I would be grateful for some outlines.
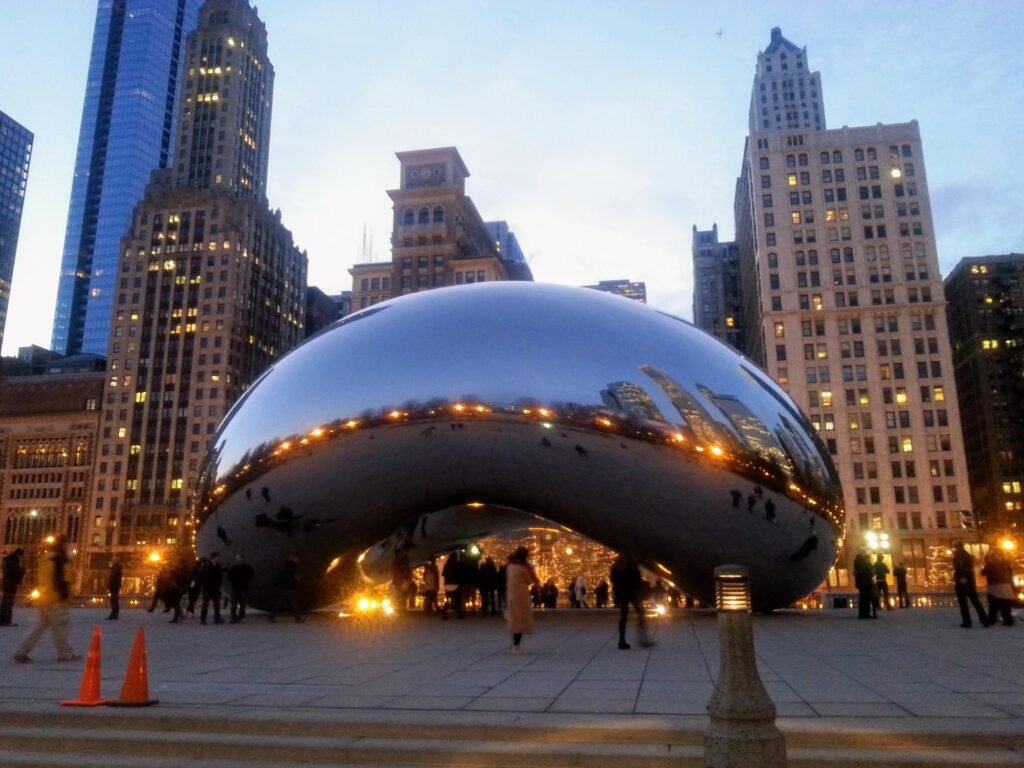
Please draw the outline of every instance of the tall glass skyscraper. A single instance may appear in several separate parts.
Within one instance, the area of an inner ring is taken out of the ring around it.
[[[178,95],[184,57],[183,47],[186,35],[196,27],[201,0],[99,0],[73,181],[51,345],[54,350],[70,354],[83,352],[106,354],[117,275],[119,244],[131,225],[133,208],[140,198],[153,169],[166,167],[173,158]]]
[[[16,249],[17,245],[34,134],[0,111],[0,347],[2,347]]]

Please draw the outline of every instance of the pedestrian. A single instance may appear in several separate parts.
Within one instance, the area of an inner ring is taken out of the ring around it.
[[[770,522],[775,523],[777,522],[775,509],[777,508],[771,498],[770,498],[765,501],[765,518]]]
[[[123,577],[123,566],[118,556],[114,555],[111,562],[110,571],[108,577],[108,588],[110,607],[110,613],[106,620],[117,620],[119,617],[119,596],[121,589]]]
[[[856,587],[858,591],[858,619],[877,618],[877,611],[874,606],[875,599],[874,594],[874,570],[869,556],[863,547],[859,547],[853,563],[853,569]]]
[[[40,558],[38,578],[39,597],[36,602],[38,612],[35,625],[14,651],[14,662],[27,663],[31,661],[29,654],[46,631],[50,631],[56,648],[58,661],[73,661],[81,659],[73,650],[68,638],[70,619],[69,613],[70,585],[68,574],[67,536],[61,533],[50,543]]]
[[[486,557],[480,566],[478,577],[481,594],[481,609],[484,616],[490,615],[495,616],[499,615],[498,584],[498,569],[492,557]]]
[[[986,628],[990,625],[976,590],[976,579],[974,571],[974,559],[966,549],[963,542],[958,540],[954,542],[953,561],[953,574],[955,590],[962,620],[961,627],[966,628],[972,628],[972,623],[968,603],[974,606],[981,624]]]
[[[901,609],[908,609],[910,605],[907,582],[907,569],[902,561],[897,564],[893,570],[893,574],[895,579],[897,594],[897,603]]]
[[[169,565],[165,564],[160,567],[156,575],[151,603],[146,612],[153,612],[160,601],[166,602],[164,593],[168,584],[171,573],[171,569]],[[164,612],[168,612],[169,608],[165,608]]]
[[[454,607],[458,619],[465,619],[465,613],[463,583],[465,578],[464,567],[460,552],[456,550],[447,556],[442,572],[446,593],[446,598],[442,607],[442,619],[447,621],[447,613],[450,608]]]
[[[609,594],[609,585],[606,579],[602,578],[595,589],[595,602],[596,608],[606,608],[608,604]]]
[[[230,588],[230,623],[236,623],[245,619],[247,605],[246,596],[248,587],[255,576],[252,566],[246,562],[243,554],[236,554],[234,563],[228,568],[227,577]]]
[[[173,611],[173,616],[170,623],[180,623],[184,617],[181,605],[182,598],[185,594],[192,577],[192,569],[189,562],[185,557],[180,557],[169,570],[162,593],[162,599],[165,605],[165,612]]]
[[[619,636],[618,649],[630,649],[631,645],[626,640],[626,630],[630,606],[634,608],[637,615],[638,628],[637,632],[640,644],[645,647],[652,645],[647,635],[644,611],[642,603],[643,581],[638,564],[630,557],[621,553],[611,565],[610,578],[614,602],[619,609],[618,632]]]
[[[879,553],[873,566],[876,590],[876,603],[880,601],[885,606],[886,610],[891,610],[892,606],[890,602],[887,578],[890,569],[884,560],[884,556]]]
[[[201,594],[202,588],[202,574],[205,570],[207,558],[201,557],[193,565],[187,587],[187,605],[185,613],[187,618],[194,618],[196,604]]]
[[[278,592],[278,600],[275,609],[268,614],[268,621],[275,622],[277,614],[286,611],[292,614],[297,623],[304,621],[300,606],[299,596],[300,580],[297,557],[293,555],[288,557],[275,578],[275,586]]]
[[[0,601],[0,626],[18,626],[13,621],[13,608],[18,590],[24,577],[23,549],[19,548],[4,556],[2,562],[2,601]]]
[[[401,610],[406,610],[408,605],[408,597],[411,591],[410,586],[413,582],[412,571],[408,554],[404,551],[395,551],[391,567],[391,598],[396,607]]]
[[[208,609],[211,603],[213,604],[214,624],[222,624],[221,611],[221,594],[224,571],[218,552],[212,552],[209,557],[203,569],[198,574],[202,596],[200,619],[200,624],[207,624]]]
[[[589,606],[587,602],[587,585],[585,575],[579,575],[576,579],[573,588],[575,599],[575,608],[588,608]]]
[[[532,634],[534,627],[533,608],[531,598],[531,588],[540,583],[532,565],[528,561],[529,552],[526,547],[520,546],[509,557],[506,571],[507,583],[506,589],[507,601],[506,617],[512,641],[511,652],[518,655],[522,653],[521,641],[524,634]]]
[[[1013,626],[1014,620],[1010,609],[1014,600],[1012,563],[1003,551],[996,547],[991,547],[986,555],[985,562],[982,572],[986,577],[988,584],[987,590],[989,607],[987,619],[990,625],[995,623],[998,613],[1004,626]]]
[[[424,597],[423,610],[427,613],[433,613],[437,608],[437,600],[439,588],[440,575],[436,563],[436,557],[432,555],[428,558],[428,562],[423,567],[423,589]]]

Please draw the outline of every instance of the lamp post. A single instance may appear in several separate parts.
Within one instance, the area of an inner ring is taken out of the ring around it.
[[[708,705],[710,724],[704,736],[704,764],[706,768],[784,768],[787,762],[784,737],[775,724],[776,709],[764,687],[757,670],[750,613],[750,595],[748,571],[744,566],[726,565],[715,568],[716,604],[720,646],[720,660],[718,677],[714,692]]]

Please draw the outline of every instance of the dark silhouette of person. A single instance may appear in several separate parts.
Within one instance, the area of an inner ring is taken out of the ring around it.
[[[637,562],[625,554],[620,554],[611,565],[610,578],[614,601],[619,610],[618,632],[619,636],[618,649],[628,649],[632,647],[626,640],[626,630],[630,606],[634,607],[637,616],[638,635],[641,645],[647,647],[651,644],[647,636],[644,612],[642,604],[643,580]]]
[[[230,586],[230,623],[236,623],[245,619],[247,605],[246,596],[248,587],[255,576],[255,572],[250,564],[245,561],[243,555],[236,554],[235,561],[229,568],[227,572],[227,579]]]
[[[164,593],[166,589],[171,572],[171,568],[169,564],[164,564],[159,568],[155,579],[154,588],[151,602],[146,612],[153,612],[157,606],[158,602],[162,601],[166,603],[164,599]],[[169,606],[167,606],[164,612],[169,612]]]
[[[205,625],[207,623],[208,609],[212,601],[215,624],[221,624],[221,595],[224,572],[218,552],[212,552],[204,567],[198,576],[202,595],[200,623]]]
[[[80,656],[74,652],[68,638],[70,626],[69,602],[71,595],[71,587],[68,575],[70,558],[67,553],[68,535],[60,534],[55,539],[50,537],[47,547],[39,559],[37,576],[40,594],[36,602],[37,610],[36,623],[13,652],[13,660],[18,663],[27,663],[31,661],[28,655],[48,629],[51,633],[59,662],[78,661]]]
[[[117,620],[119,617],[119,599],[123,578],[123,566],[119,558],[115,555],[112,560],[107,583],[109,596],[110,610],[107,620]]]
[[[397,608],[405,611],[409,605],[409,598],[414,582],[409,557],[405,551],[395,551],[391,567],[391,589],[393,598]]]
[[[208,561],[206,557],[200,557],[194,564],[190,575],[190,579],[187,586],[187,599],[186,616],[193,619],[196,605],[201,594],[202,588],[201,576]]]
[[[436,563],[436,557],[432,555],[428,559],[427,563],[423,567],[423,593],[424,597],[423,606],[424,613],[433,613],[437,608],[437,602],[440,579],[440,575]]]
[[[815,534],[811,534],[789,558],[791,562],[798,562],[809,557],[811,553],[817,549],[818,545],[818,538]]]
[[[907,579],[907,569],[902,561],[894,567],[893,571],[896,587],[897,599],[897,603],[901,609],[906,609],[910,607]]]
[[[481,595],[481,605],[482,615],[499,616],[498,601],[498,569],[492,557],[486,557],[479,567],[478,578]]]
[[[18,626],[13,621],[13,608],[19,588],[24,577],[25,571],[23,561],[24,549],[17,548],[2,558],[2,600],[0,600],[0,626]]]
[[[278,614],[284,612],[288,612],[292,614],[296,622],[304,621],[299,602],[300,577],[297,557],[293,555],[288,557],[275,577],[274,582],[278,592],[278,601],[275,609],[268,614],[268,621],[275,622]]]
[[[602,578],[595,588],[595,608],[606,608],[608,603],[610,588],[607,580]]]
[[[752,494],[750,494],[747,499],[747,508],[748,512],[752,512],[754,507],[756,503],[756,497]]]
[[[1002,550],[997,547],[991,547],[986,555],[982,574],[986,576],[988,584],[987,592],[989,607],[987,620],[990,625],[994,624],[998,613],[1004,626],[1012,626],[1015,621],[1010,610],[1014,599],[1013,586],[1013,571],[1011,561]]]
[[[533,601],[533,607],[538,608],[553,609],[557,607],[557,603],[559,592],[555,579],[551,576],[543,585],[535,584],[531,589],[531,594]]]
[[[497,606],[500,614],[507,609],[507,563],[503,563],[498,569],[497,580]]]
[[[261,490],[261,495],[265,502],[269,503],[271,500],[270,490],[268,486],[264,486]]]
[[[465,619],[464,592],[465,568],[459,551],[454,551],[448,555],[442,571],[446,593],[446,599],[442,607],[442,619],[447,620],[448,609],[454,608],[458,619]]]
[[[183,612],[181,606],[182,599],[185,594],[192,577],[192,568],[188,559],[182,557],[169,569],[161,590],[161,599],[165,605],[165,612],[173,611],[173,616],[170,623],[179,623],[183,618]]]
[[[873,568],[876,586],[876,598],[888,610],[892,609],[889,597],[889,592],[887,580],[887,576],[890,570],[884,559],[883,555],[878,553]]]
[[[981,624],[986,627],[990,626],[987,617],[976,591],[976,579],[974,571],[974,559],[966,550],[963,541],[955,541],[952,560],[955,591],[962,619],[961,628],[972,628],[972,623],[968,603],[974,606]]]
[[[742,499],[742,493],[738,490],[730,490],[730,494],[732,501],[732,505],[735,509],[739,507]]]
[[[765,518],[770,522],[776,522],[776,515],[775,510],[776,508],[774,503],[770,498],[765,501]]]
[[[877,612],[875,608],[874,587],[874,570],[869,556],[863,547],[860,547],[854,560],[853,567],[855,585],[858,591],[858,619],[877,618]]]

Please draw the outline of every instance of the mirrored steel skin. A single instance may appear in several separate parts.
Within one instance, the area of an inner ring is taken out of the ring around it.
[[[746,358],[683,320],[630,300],[592,290],[552,285],[512,282],[457,286],[408,295],[346,317],[282,358],[249,389],[223,421],[202,469],[194,511],[197,553],[244,554],[257,571],[250,602],[261,608],[275,603],[274,576],[288,556],[296,556],[312,604],[328,605],[362,583],[387,581],[395,549],[407,549],[413,563],[496,532],[533,526],[562,527],[634,556],[644,565],[702,602],[713,603],[713,569],[729,562],[749,567],[754,608],[766,611],[789,604],[815,589],[833,564],[845,533],[841,490],[834,466],[812,427],[784,391]]]

